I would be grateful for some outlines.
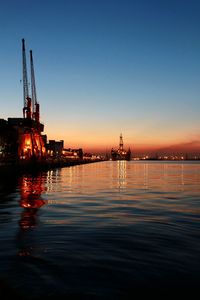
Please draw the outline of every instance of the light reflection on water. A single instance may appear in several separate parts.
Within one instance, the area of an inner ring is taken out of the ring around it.
[[[0,190],[1,195],[0,210],[1,237],[2,245],[0,252],[1,263],[0,281],[6,282],[5,287],[11,287],[22,296],[28,296],[32,299],[42,296],[49,298],[56,295],[62,297],[68,295],[109,297],[114,299],[118,296],[123,297],[135,287],[162,286],[175,286],[187,282],[187,285],[195,287],[199,279],[200,264],[199,260],[200,238],[199,232],[200,200],[200,164],[196,163],[139,162],[111,161],[52,170],[36,175],[26,175],[10,180],[9,189],[6,181],[1,183]]]
[[[80,222],[87,221],[88,225],[93,222],[93,217],[97,218],[101,215],[101,221],[110,225],[118,221],[122,224],[129,222],[134,222],[133,218],[129,219],[127,215],[140,217],[144,216],[133,211],[133,208],[142,210],[149,217],[148,212],[157,209],[166,216],[169,211],[189,211],[194,213],[199,208],[195,206],[195,199],[199,197],[200,187],[200,170],[199,165],[191,164],[144,163],[131,163],[124,161],[119,161],[115,163],[111,162],[86,166],[80,166],[72,168],[67,168],[60,170],[60,174],[52,174],[52,178],[47,184],[48,205],[50,209],[65,210],[66,206],[68,211],[68,220],[76,221]],[[52,192],[48,196],[48,191]],[[56,195],[59,191],[59,197]],[[152,218],[155,216],[151,213]]]

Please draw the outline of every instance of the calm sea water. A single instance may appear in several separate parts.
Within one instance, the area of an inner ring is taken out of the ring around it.
[[[108,161],[53,170],[39,174],[18,177],[0,178],[0,280],[1,300],[9,296],[19,296],[23,299],[69,299],[77,297],[81,299],[126,299],[126,297],[135,295],[135,291],[142,291],[155,288],[166,290],[173,288],[194,290],[198,286],[200,279],[200,164],[189,162],[144,162]]]

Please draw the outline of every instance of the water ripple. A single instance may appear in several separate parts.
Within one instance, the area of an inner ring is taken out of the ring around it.
[[[125,299],[129,292],[133,296],[136,288],[161,287],[166,289],[186,284],[194,289],[200,279],[200,264],[199,260],[200,238],[199,232],[200,228],[200,164],[196,163],[110,162],[104,162],[66,168],[45,172],[35,176],[27,175],[13,179],[9,188],[1,184],[0,220],[1,228],[0,237],[2,241],[0,251],[1,262],[0,277],[4,291],[12,290],[12,294],[31,299],[43,298],[48,299],[72,297],[108,299]]]

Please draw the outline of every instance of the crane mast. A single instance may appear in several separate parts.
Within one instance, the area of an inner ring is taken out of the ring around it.
[[[23,40],[22,38],[22,54],[23,72],[23,94],[24,102],[23,113],[23,117],[26,118],[30,119],[31,117],[31,98],[29,97],[28,84],[27,70],[26,59],[25,42],[24,38]]]
[[[33,57],[32,50],[30,50],[30,60],[31,76],[31,87],[32,97],[32,101],[33,109],[32,107],[33,112],[32,117],[35,121],[39,122],[40,117],[39,108],[39,103],[37,101],[36,89],[35,76],[33,60]]]

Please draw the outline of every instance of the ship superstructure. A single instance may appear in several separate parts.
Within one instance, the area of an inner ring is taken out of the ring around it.
[[[127,150],[124,149],[123,138],[121,133],[120,135],[119,148],[116,150],[112,148],[111,151],[111,159],[114,160],[131,160],[131,152],[130,148]]]

